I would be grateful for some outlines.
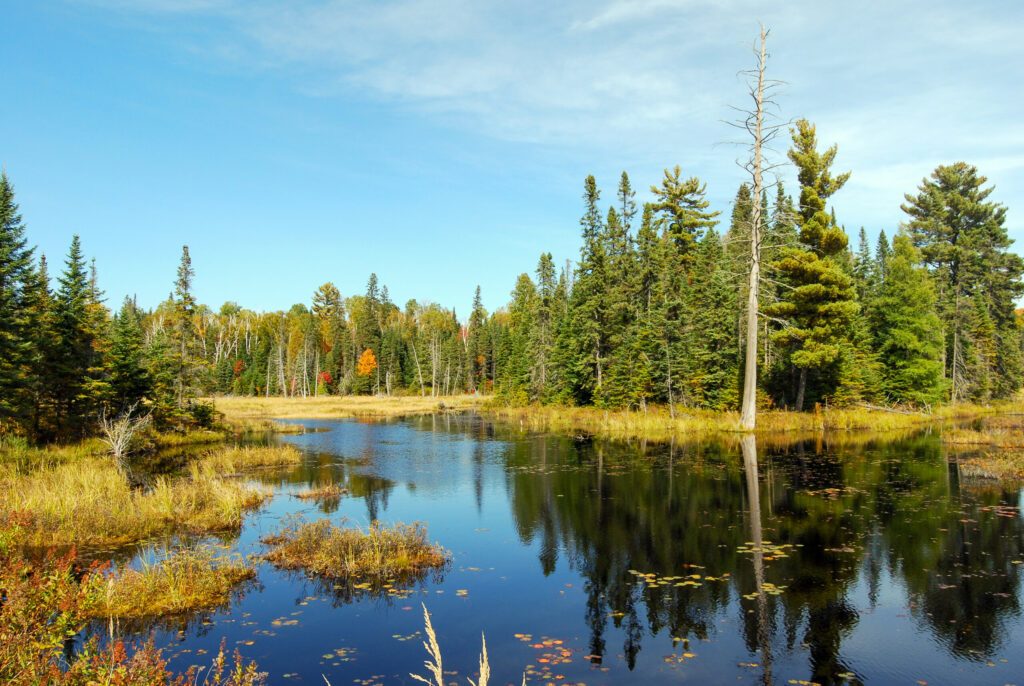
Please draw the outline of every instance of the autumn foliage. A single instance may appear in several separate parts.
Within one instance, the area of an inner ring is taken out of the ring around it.
[[[356,371],[359,376],[365,377],[370,375],[373,371],[377,369],[378,363],[375,355],[371,349],[366,348],[360,356],[357,365]]]

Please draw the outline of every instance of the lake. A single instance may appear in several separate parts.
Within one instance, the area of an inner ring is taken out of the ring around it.
[[[278,489],[269,505],[248,517],[240,536],[207,540],[247,555],[264,550],[258,539],[297,513],[365,527],[370,521],[427,523],[430,538],[452,552],[451,566],[392,594],[322,582],[260,564],[257,580],[224,609],[160,625],[155,632],[157,646],[167,646],[173,669],[207,663],[223,639],[269,672],[272,684],[390,684],[413,683],[409,672],[424,673],[422,602],[432,614],[451,684],[475,678],[482,631],[486,636],[494,684],[553,684],[1024,684],[1024,619],[1021,612],[1024,535],[1019,489],[962,479],[933,432],[872,441],[867,435],[793,443],[731,440],[686,444],[614,442],[583,436],[536,435],[467,414],[426,416],[395,421],[302,421],[311,432],[274,437],[305,451],[301,468],[253,477]],[[350,493],[338,501],[316,505],[292,495],[325,482],[340,482]]]

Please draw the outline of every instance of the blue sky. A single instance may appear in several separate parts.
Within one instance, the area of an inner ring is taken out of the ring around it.
[[[376,271],[399,305],[415,296],[466,312],[477,283],[489,309],[505,304],[517,274],[534,269],[540,251],[552,251],[559,262],[576,255],[583,176],[594,173],[609,200],[623,168],[640,190],[659,180],[662,169],[676,164],[707,181],[709,198],[725,214],[744,173],[735,165],[737,134],[723,123],[746,96],[737,72],[750,66],[758,20],[770,26],[770,75],[788,82],[779,97],[782,117],[814,120],[823,142],[840,144],[837,166],[854,174],[833,204],[847,230],[894,231],[902,218],[898,203],[938,164],[963,159],[976,165],[998,187],[993,197],[1008,206],[1010,235],[1024,243],[1024,96],[1024,2],[790,2],[633,0],[498,3],[481,0],[388,0],[362,3],[332,0],[82,0],[26,2],[7,0],[0,24],[0,162],[13,180],[32,241],[57,264],[75,232],[96,262],[111,305],[133,292],[146,307],[167,296],[184,242],[194,254],[197,297],[215,307],[228,299],[256,309],[276,309],[307,301],[318,284],[330,279],[347,295],[363,291],[369,272]]]

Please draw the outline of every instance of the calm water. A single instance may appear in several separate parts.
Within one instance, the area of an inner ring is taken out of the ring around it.
[[[820,442],[785,446],[632,444],[522,433],[469,416],[438,416],[383,423],[308,421],[318,432],[277,438],[305,450],[306,463],[290,473],[262,473],[259,479],[280,486],[272,503],[249,518],[239,538],[219,542],[243,553],[260,552],[259,538],[292,513],[365,525],[371,520],[428,523],[430,537],[453,552],[451,568],[423,580],[407,598],[368,596],[260,565],[258,582],[225,609],[157,630],[157,644],[168,646],[174,668],[206,663],[223,638],[270,673],[272,683],[347,684],[410,683],[409,671],[423,672],[421,601],[432,612],[452,684],[475,674],[481,631],[486,632],[495,684],[519,683],[525,669],[532,684],[752,684],[757,683],[1024,684],[1024,620],[1021,615],[1024,532],[1019,491],[964,482],[947,462],[935,435],[843,446]],[[351,493],[334,506],[311,505],[290,495],[331,479],[345,484]]]

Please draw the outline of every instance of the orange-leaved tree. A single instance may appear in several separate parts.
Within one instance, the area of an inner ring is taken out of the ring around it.
[[[357,365],[356,371],[359,376],[365,377],[370,375],[378,366],[377,360],[372,350],[373,349],[366,348],[360,356]]]

